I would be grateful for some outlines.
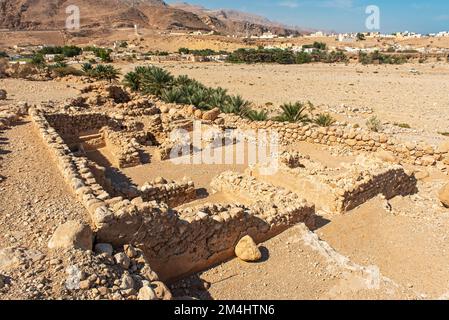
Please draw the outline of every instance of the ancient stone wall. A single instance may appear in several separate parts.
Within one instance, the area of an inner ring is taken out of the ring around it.
[[[167,203],[171,207],[175,207],[180,205],[186,203],[190,202],[196,199],[196,192],[195,187],[193,181],[185,181],[181,182],[151,183],[147,182],[139,189],[140,195],[145,202],[154,201]]]
[[[242,129],[251,129],[256,130],[261,129],[277,131],[282,144],[287,145],[299,141],[301,141],[332,146],[336,145],[348,147],[354,150],[373,152],[385,150],[390,152],[406,162],[417,165],[428,166],[434,165],[439,161],[447,161],[449,158],[449,150],[443,149],[425,144],[405,143],[385,134],[366,131],[360,128],[356,129],[350,129],[338,126],[325,127],[321,127],[311,124],[287,123],[271,121],[253,121],[239,117],[234,115],[222,114],[226,126],[235,127]]]
[[[137,166],[142,164],[140,157],[140,145],[135,138],[132,138],[122,132],[118,131],[114,131],[106,127],[101,129],[101,133],[106,145],[113,156],[115,161],[114,165],[120,168],[125,168]]]
[[[141,248],[152,266],[164,280],[175,278],[204,269],[234,256],[234,247],[241,237],[248,234],[258,241],[263,241],[285,230],[288,226],[304,221],[313,226],[314,219],[314,206],[298,199],[291,205],[277,206],[270,202],[259,202],[250,207],[233,205],[229,206],[214,205],[178,211],[170,209],[168,205],[154,201],[146,202],[140,197],[131,200],[112,196],[99,184],[91,170],[87,159],[75,157],[56,130],[52,128],[44,113],[40,110],[30,109],[30,115],[38,133],[46,144],[65,180],[89,212],[93,227],[95,228],[97,241],[110,243],[117,247],[126,244],[132,244]],[[276,192],[280,198],[284,192]]]
[[[402,166],[389,164],[379,160],[359,156],[353,163],[345,164],[338,168],[328,168],[317,162],[304,158],[300,159],[300,165],[293,168],[284,163],[280,163],[277,173],[270,175],[264,175],[260,173],[262,165],[257,165],[247,170],[247,174],[267,182],[283,186],[316,205],[320,209],[330,213],[344,213],[355,208],[380,194],[389,199],[399,195],[407,195],[414,194],[417,190],[417,181],[412,173],[406,173]]]
[[[121,126],[118,122],[110,118],[107,114],[101,113],[82,113],[78,114],[56,113],[54,114],[46,114],[45,117],[51,127],[57,131],[63,138],[71,138],[78,137],[82,134],[94,130],[99,130],[103,127],[108,126],[115,128]]]

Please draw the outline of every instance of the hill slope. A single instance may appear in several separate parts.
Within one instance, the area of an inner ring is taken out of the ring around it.
[[[225,34],[243,34],[248,31],[252,34],[259,34],[268,30],[280,34],[290,34],[296,32],[262,17],[231,10],[214,11],[201,8],[195,11],[195,7],[186,4],[169,6],[163,0],[0,0],[0,28],[15,30],[48,30],[63,29],[69,15],[65,9],[70,5],[75,5],[80,8],[81,28],[107,28],[130,27],[136,24],[143,28],[151,28],[165,30],[179,29],[184,30],[195,30],[214,31]]]

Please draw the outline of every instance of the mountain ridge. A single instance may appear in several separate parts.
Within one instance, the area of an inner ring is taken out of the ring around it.
[[[272,22],[267,18],[231,9],[213,10],[187,4],[174,4],[170,5],[161,0],[0,0],[0,28],[12,30],[37,30],[64,29],[66,20],[69,16],[65,9],[70,5],[77,5],[80,9],[80,20],[81,28],[110,28],[131,27],[136,24],[140,27],[162,30],[213,31],[220,34],[229,35],[235,34],[240,35],[259,35],[268,31],[281,35],[297,34],[300,30],[288,27],[278,23]]]

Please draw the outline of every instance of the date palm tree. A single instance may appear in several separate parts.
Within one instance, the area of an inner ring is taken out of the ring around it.
[[[308,107],[304,104],[299,102],[294,102],[296,103],[286,103],[282,105],[281,106],[282,113],[274,119],[281,122],[289,122],[294,123],[303,122],[310,122],[310,118],[309,117],[305,112],[306,111]]]

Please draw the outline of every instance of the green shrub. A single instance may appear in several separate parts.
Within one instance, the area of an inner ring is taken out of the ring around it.
[[[112,80],[117,80],[120,74],[119,70],[114,67],[115,66],[109,65],[105,65],[99,64],[88,74],[98,80],[106,80],[110,82],[114,81]]]
[[[358,41],[362,41],[366,40],[365,35],[361,33],[357,33],[356,37]]]
[[[376,117],[378,116],[373,116],[367,120],[366,125],[370,131],[376,132],[380,132],[382,129],[382,125],[381,121]]]
[[[112,62],[110,55],[112,51],[111,49],[102,48],[89,46],[82,49],[85,51],[89,51],[94,53],[96,57],[100,58],[103,62]]]
[[[140,79],[139,75],[135,72],[130,72],[125,75],[123,80],[123,84],[128,87],[133,91],[139,91],[140,89]]]
[[[286,122],[296,123],[300,122],[304,123],[306,122],[310,122],[310,118],[309,117],[305,112],[306,111],[308,106],[304,104],[299,102],[294,102],[296,103],[286,103],[280,106],[282,112],[279,116],[275,117],[275,121]]]
[[[62,47],[58,46],[48,46],[43,48],[37,52],[43,55],[50,54],[61,55],[65,57],[72,57],[80,55],[82,51],[82,48],[75,46],[66,46]]]
[[[81,67],[81,69],[84,73],[89,74],[92,72],[93,68],[92,64],[90,63],[84,63]]]
[[[164,89],[162,90],[161,94],[161,98],[164,102],[171,103],[180,103],[184,102],[183,97],[183,93],[180,89],[175,87],[176,88]]]
[[[382,54],[378,51],[369,54],[364,52],[359,51],[359,62],[366,65],[375,63],[382,64],[402,64],[406,62],[407,62],[407,57],[403,55],[388,55]]]
[[[153,66],[148,66],[150,67],[138,68],[137,67],[136,71],[139,77],[139,82],[140,90],[147,94],[151,94],[159,96],[161,95],[163,89],[169,88],[173,82],[174,78],[169,72],[161,68]]]
[[[312,57],[309,53],[302,51],[303,52],[298,52],[295,57],[295,63],[298,64],[304,64],[312,62]]]
[[[221,111],[224,113],[231,113],[236,114],[241,116],[245,116],[249,111],[249,108],[251,104],[250,102],[244,99],[239,95],[234,95],[236,96],[230,96],[226,104],[222,107]]]
[[[31,63],[36,66],[39,67],[44,67],[46,63],[45,64],[45,60],[43,54],[39,53],[35,54],[31,57]]]
[[[249,110],[246,115],[247,118],[253,121],[267,121],[268,119],[268,112],[263,110],[258,111],[254,110]]]
[[[310,54],[304,51],[296,53],[290,50],[274,49],[238,49],[228,56],[227,61],[233,63],[247,63],[251,64],[258,63],[301,64],[315,62],[335,63],[336,62],[345,62],[350,61],[343,51],[334,51],[329,53],[325,51],[325,43],[324,46],[317,42],[316,49],[312,44],[311,47],[315,50]]]
[[[59,77],[64,77],[70,75],[77,76],[81,76],[85,74],[82,71],[70,66],[54,66],[56,67],[52,67],[51,70],[53,74]]]
[[[407,123],[394,123],[394,125],[401,128],[409,129],[412,127]]]
[[[313,120],[314,123],[322,127],[328,127],[334,124],[337,121],[329,114],[321,113],[317,115]]]

